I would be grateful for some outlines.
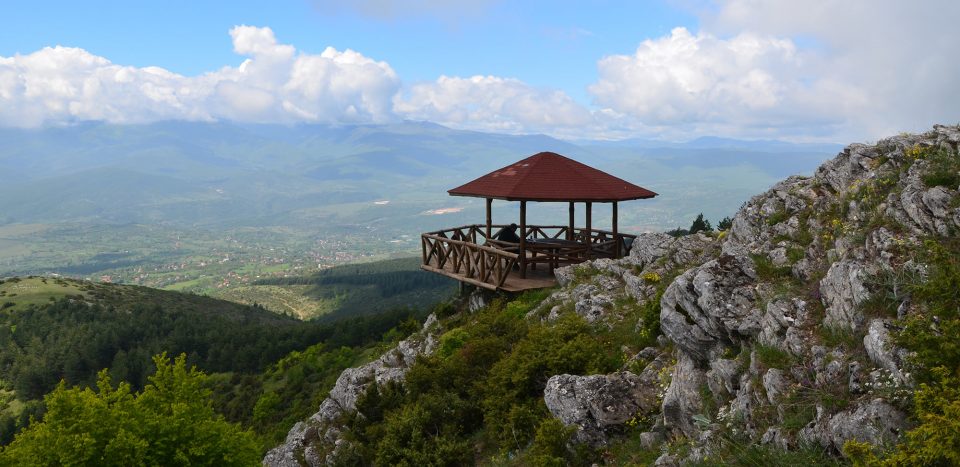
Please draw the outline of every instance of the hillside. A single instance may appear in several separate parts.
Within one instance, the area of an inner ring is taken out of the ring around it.
[[[420,269],[420,257],[408,257],[394,259],[337,266],[309,275],[268,278],[257,280],[252,285],[229,288],[215,292],[218,297],[240,303],[258,304],[269,310],[305,319],[320,318],[327,322],[347,317],[377,314],[397,308],[423,309],[450,298],[456,291],[456,282],[445,277],[425,272]]]
[[[272,421],[259,420],[256,431],[273,443],[272,430],[288,413],[299,418],[308,412],[299,408],[306,395],[295,388],[323,387],[322,371],[338,371],[362,358],[365,348],[396,341],[401,330],[410,328],[406,321],[426,314],[406,308],[384,310],[373,316],[353,317],[341,314],[339,322],[307,322],[269,312],[261,307],[244,305],[208,297],[136,286],[96,283],[56,277],[16,277],[0,280],[0,445],[9,442],[15,433],[27,425],[30,417],[43,415],[42,397],[63,381],[68,385],[94,386],[97,372],[107,367],[113,380],[129,382],[133,388],[143,388],[153,364],[152,357],[162,353],[186,356],[186,363],[214,375],[217,409],[234,421],[253,426],[253,407],[267,385],[276,392],[288,387],[294,392],[273,407]],[[310,377],[293,378],[288,371],[295,367],[315,368]],[[279,361],[285,361],[280,376],[273,367]]]
[[[955,345],[960,334],[960,244],[957,240],[960,227],[960,127],[938,126],[926,134],[894,136],[871,145],[851,144],[809,177],[790,177],[749,200],[736,214],[729,231],[676,238],[648,233],[639,237],[627,259],[600,260],[558,270],[561,288],[515,297],[475,294],[466,308],[431,316],[420,331],[370,363],[344,371],[311,417],[293,426],[284,442],[266,455],[264,465],[445,465],[474,463],[516,465],[608,464],[673,465],[955,465],[960,462],[960,356]]]

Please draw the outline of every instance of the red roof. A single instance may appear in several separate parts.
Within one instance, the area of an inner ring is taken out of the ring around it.
[[[651,198],[658,194],[558,154],[550,152],[542,152],[478,178],[461,186],[448,191],[449,195],[492,198],[516,201],[589,201],[604,202]]]

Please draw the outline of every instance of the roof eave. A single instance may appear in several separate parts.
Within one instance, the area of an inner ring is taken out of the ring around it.
[[[628,201],[642,199],[650,199],[658,196],[658,193],[653,193],[649,195],[631,197],[617,198],[536,198],[495,196],[484,194],[458,193],[448,190],[448,194],[452,196],[473,197],[495,199],[509,201],[522,201],[545,202],[611,202]]]

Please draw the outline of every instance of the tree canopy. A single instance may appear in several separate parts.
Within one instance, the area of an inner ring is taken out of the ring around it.
[[[141,393],[132,392],[129,384],[121,383],[114,387],[106,370],[99,372],[97,390],[77,387],[68,388],[63,381],[45,399],[47,411],[42,422],[34,422],[0,452],[0,464],[28,466],[69,465],[127,466],[134,465],[258,465],[260,460],[257,442],[252,433],[226,421],[214,411],[205,374],[194,367],[187,368],[185,355],[181,355],[172,362],[165,353],[154,357],[156,370]]]

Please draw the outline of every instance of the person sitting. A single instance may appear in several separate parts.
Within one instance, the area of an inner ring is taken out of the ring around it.
[[[517,224],[513,223],[508,226],[501,229],[494,237],[494,239],[505,242],[514,243],[520,243],[520,238],[516,232],[517,228]]]

